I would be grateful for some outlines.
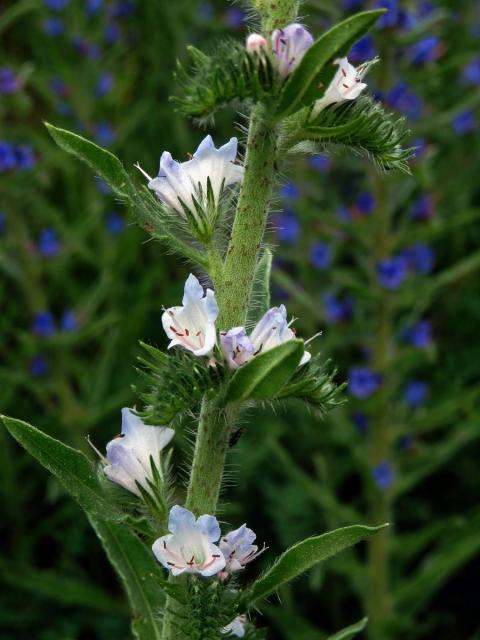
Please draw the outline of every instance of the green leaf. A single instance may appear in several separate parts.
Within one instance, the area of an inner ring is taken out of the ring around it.
[[[368,618],[364,618],[356,623],[336,633],[332,636],[331,636],[326,640],[349,640],[355,636],[358,633],[365,629],[366,625],[368,621]]]
[[[283,386],[291,377],[297,368],[304,353],[304,345],[302,340],[293,339],[256,356],[248,363],[236,371],[231,379],[226,392],[226,400],[230,403],[237,402],[249,399],[268,400],[275,398]]]
[[[354,525],[335,530],[322,535],[309,538],[294,545],[279,557],[271,568],[252,585],[245,593],[241,602],[247,608],[259,600],[267,597],[276,591],[284,584],[299,576],[300,574],[345,549],[365,539],[382,529],[387,525],[372,527],[361,525]]]
[[[383,110],[382,106],[367,96],[363,96],[356,100],[330,106],[323,110],[314,120],[307,122],[302,132],[298,137],[302,140],[310,140],[316,142],[321,146],[340,145],[359,154],[368,156],[383,169],[390,170],[397,170],[406,173],[410,172],[408,162],[413,152],[412,148],[402,146],[408,132],[405,126],[405,120]]]
[[[44,123],[55,142],[64,150],[78,158],[87,164],[100,177],[106,182],[118,196],[129,199],[134,192],[132,184],[128,175],[119,159],[110,152],[100,147],[94,143],[70,131],[55,127],[48,123]]]
[[[83,453],[62,443],[25,422],[4,416],[1,416],[6,428],[15,439],[35,458],[60,481],[65,488],[77,501],[84,510],[105,519],[121,520],[126,516],[114,506],[105,495],[99,482],[93,465]]]
[[[162,576],[161,571],[154,558],[152,551],[133,533],[125,525],[105,521],[91,514],[87,514],[105,550],[110,561],[115,568],[124,586],[128,596],[133,616],[132,631],[137,640],[161,640],[160,613],[165,601],[165,596],[161,588]]]
[[[270,307],[270,280],[272,260],[272,253],[270,249],[266,248],[263,253],[256,266],[250,304],[247,316],[246,324],[247,328],[253,327],[268,310]]]
[[[283,118],[310,104],[323,95],[322,89],[326,88],[330,82],[337,68],[333,63],[335,58],[344,56],[353,44],[365,34],[385,11],[381,10],[373,10],[360,13],[346,19],[322,35],[308,50],[300,63],[285,84],[280,97],[276,112],[276,118]]]
[[[31,11],[41,9],[41,5],[39,0],[22,0],[14,3],[7,9],[3,11],[0,17],[0,34],[8,28],[24,15]]]

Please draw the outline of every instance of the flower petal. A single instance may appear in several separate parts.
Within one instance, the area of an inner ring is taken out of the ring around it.
[[[219,524],[215,516],[204,514],[197,519],[197,525],[205,536],[209,539],[210,542],[216,542],[220,537],[221,533]]]
[[[168,526],[169,531],[173,534],[177,534],[181,533],[186,529],[195,527],[195,517],[192,512],[178,505],[174,505],[170,510]]]

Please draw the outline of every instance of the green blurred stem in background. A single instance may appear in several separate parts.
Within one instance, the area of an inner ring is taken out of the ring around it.
[[[220,328],[243,325],[246,319],[258,256],[265,230],[275,173],[275,131],[269,111],[262,105],[257,105],[251,110],[245,164],[245,172],[225,261],[221,267],[216,261],[212,276],[220,312],[218,324]],[[232,417],[220,406],[217,399],[213,400],[206,397],[203,401],[190,477],[186,506],[198,516],[207,513],[214,514],[217,507],[232,424]],[[274,2],[258,0],[257,8],[262,18],[262,28],[267,37],[277,26],[283,26],[296,19],[297,2],[293,0],[278,0]],[[168,597],[163,628],[162,640],[175,640],[181,638],[181,631],[177,626],[182,617],[181,605]]]
[[[371,469],[375,469],[381,463],[390,460],[391,448],[389,422],[389,413],[391,390],[391,378],[389,370],[391,361],[392,335],[392,295],[376,282],[376,266],[378,262],[390,256],[392,249],[391,213],[388,178],[375,171],[370,171],[372,189],[376,204],[376,224],[374,233],[371,235],[372,276],[378,295],[375,311],[376,322],[373,349],[373,368],[383,379],[378,395],[372,422],[372,432],[370,445]],[[390,526],[380,532],[369,541],[368,561],[369,565],[369,580],[368,601],[366,605],[369,617],[368,633],[371,640],[383,640],[385,636],[383,628],[384,622],[390,608],[390,585],[389,568]],[[391,522],[391,496],[389,491],[373,486],[370,495],[371,522]],[[392,63],[389,47],[384,47],[380,54],[382,61],[381,69],[377,71],[379,85],[383,90],[388,86]]]

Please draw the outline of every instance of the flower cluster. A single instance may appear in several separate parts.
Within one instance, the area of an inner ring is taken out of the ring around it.
[[[180,506],[176,505],[171,508],[168,523],[168,529],[170,533],[157,539],[152,546],[153,552],[158,561],[175,576],[185,573],[198,574],[207,577],[218,575],[221,579],[225,579],[231,574],[241,570],[250,562],[260,555],[264,549],[259,552],[258,547],[252,544],[255,539],[255,533],[244,525],[221,538],[221,531],[218,521],[214,516],[206,514],[197,518],[188,510]]]
[[[166,309],[162,317],[163,328],[171,341],[168,347],[181,346],[197,356],[211,356],[217,344],[217,336],[215,323],[218,316],[218,306],[212,289],[207,289],[205,295],[201,285],[194,275],[190,274],[185,284],[182,305]],[[268,310],[248,336],[244,327],[235,327],[227,331],[220,332],[220,348],[224,359],[230,369],[238,369],[257,355],[295,338],[295,334],[289,325],[285,305]],[[300,363],[301,366],[310,360],[311,353],[305,352]]]

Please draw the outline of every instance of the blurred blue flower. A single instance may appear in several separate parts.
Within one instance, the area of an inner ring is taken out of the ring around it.
[[[54,257],[59,253],[60,249],[60,243],[57,234],[55,230],[50,228],[45,228],[41,233],[38,242],[38,250],[39,254],[45,257]]]
[[[99,60],[101,53],[99,46],[95,43],[90,42],[80,35],[76,35],[73,39],[73,44],[75,51],[81,55],[86,57],[92,60]]]
[[[463,83],[467,85],[480,85],[480,56],[477,56],[470,61],[464,68],[462,72],[461,78]]]
[[[477,127],[474,112],[468,109],[462,112],[455,117],[452,121],[452,127],[456,134],[461,136],[473,132]]]
[[[415,159],[419,158],[424,154],[428,147],[428,143],[426,139],[421,137],[419,137],[414,139],[412,143],[412,147],[414,148],[414,151],[413,151]]]
[[[43,377],[47,375],[48,371],[48,363],[46,359],[43,355],[39,354],[32,358],[30,362],[30,366],[29,366],[31,374],[35,377]]]
[[[9,67],[2,67],[0,70],[0,94],[7,95],[13,94],[17,92],[20,88],[20,84],[16,76],[14,71]]]
[[[398,448],[404,451],[408,451],[412,449],[415,441],[414,436],[411,434],[405,434],[400,437],[397,444]]]
[[[133,14],[134,10],[134,0],[120,0],[113,5],[113,6],[109,8],[110,12],[114,17],[123,18],[129,17]]]
[[[300,224],[294,212],[290,210],[286,210],[285,212],[277,215],[275,219],[276,225],[276,234],[280,242],[288,244],[295,244],[299,238],[300,232]]]
[[[376,9],[384,9],[387,11],[380,18],[377,23],[379,28],[393,28],[397,26],[399,21],[400,15],[400,10],[398,4],[398,0],[376,0],[374,7]]]
[[[97,96],[102,97],[106,95],[111,91],[113,87],[114,81],[113,75],[107,72],[103,72],[98,81],[95,89]]]
[[[78,328],[78,321],[76,315],[74,311],[70,309],[66,309],[63,313],[60,322],[60,327],[62,331],[67,332],[75,332]]]
[[[16,168],[17,163],[17,159],[13,145],[8,142],[0,141],[0,172],[12,170],[12,169]]]
[[[227,26],[232,29],[237,30],[242,28],[245,24],[245,12],[241,8],[237,7],[231,7],[225,11],[225,21]]]
[[[59,97],[64,98],[68,97],[69,93],[69,89],[63,80],[59,76],[55,76],[50,79],[49,85],[54,94]]]
[[[310,252],[310,261],[312,265],[316,268],[320,270],[325,270],[329,268],[331,264],[332,258],[332,252],[330,246],[326,243],[320,241],[316,241],[312,246]]]
[[[408,57],[413,64],[425,64],[433,62],[439,57],[441,50],[441,42],[437,36],[426,36],[409,47],[408,52]]]
[[[112,191],[108,184],[102,179],[97,177],[95,179],[95,183],[97,188],[100,193],[104,195],[108,195],[112,193]]]
[[[349,369],[348,388],[351,395],[360,399],[366,399],[377,391],[381,382],[381,376],[367,367],[353,367]]]
[[[362,214],[368,215],[374,211],[375,205],[375,198],[371,192],[362,192],[358,197],[356,201],[356,207],[358,211]]]
[[[406,83],[402,81],[393,86],[386,96],[386,101],[387,105],[407,116],[410,120],[415,120],[420,117],[422,109],[422,102],[420,97],[410,89]]]
[[[86,0],[86,6],[85,8],[87,15],[92,16],[96,15],[101,9],[103,6],[103,0]]]
[[[321,172],[325,172],[329,170],[331,166],[331,160],[327,155],[315,155],[310,157],[309,162],[310,167],[316,170]]]
[[[44,0],[44,5],[49,9],[55,11],[63,11],[64,8],[68,5],[69,1],[70,0]]]
[[[430,347],[432,343],[432,326],[430,320],[422,320],[403,330],[402,339],[407,343],[417,348],[426,349]]]
[[[347,11],[352,11],[354,10],[361,9],[363,5],[363,0],[342,0],[342,7]]]
[[[356,411],[351,414],[351,418],[353,423],[360,433],[366,433],[368,429],[368,419],[367,415],[363,412],[359,411]]]
[[[368,60],[374,59],[377,54],[377,51],[374,44],[372,37],[368,35],[366,35],[357,42],[351,49],[349,55],[349,60],[353,65],[357,65]]]
[[[407,405],[412,409],[417,408],[423,405],[426,401],[429,389],[428,385],[424,382],[419,380],[410,380],[405,388],[404,395],[404,399]]]
[[[35,314],[32,323],[32,331],[36,336],[41,337],[49,337],[55,333],[55,324],[53,316],[51,312],[47,311],[42,311]]]
[[[104,31],[103,36],[105,40],[108,44],[113,44],[119,39],[120,35],[120,30],[119,26],[112,22],[111,22],[106,25]]]
[[[119,235],[124,230],[126,225],[124,219],[118,214],[114,212],[110,212],[106,217],[105,226],[107,231],[112,235]]]
[[[0,210],[0,234],[4,233],[6,228],[6,216],[5,212]]]
[[[387,490],[391,487],[394,480],[394,473],[392,465],[387,461],[382,461],[375,466],[372,470],[372,476],[375,483],[381,490]]]
[[[214,8],[211,3],[207,2],[203,2],[199,5],[197,14],[200,20],[204,21],[208,21],[213,19],[215,13]]]
[[[337,210],[337,218],[342,222],[350,222],[352,219],[352,214],[349,208],[345,206],[341,205]]]
[[[417,197],[412,206],[410,212],[410,216],[413,220],[422,221],[426,221],[430,220],[433,216],[434,211],[433,202],[433,198],[431,194],[422,194]]]
[[[94,124],[93,128],[94,136],[96,140],[99,144],[107,146],[111,144],[115,141],[115,133],[111,125],[105,122],[100,122]]]
[[[425,275],[431,272],[434,266],[434,261],[435,257],[433,249],[429,245],[422,243],[418,243],[406,248],[402,253],[407,262],[408,268],[421,275]]]
[[[385,288],[391,290],[397,290],[402,284],[407,276],[407,262],[403,256],[393,256],[395,257],[384,259],[377,264],[377,275],[379,283]]]
[[[349,297],[345,297],[342,299],[330,293],[326,293],[323,297],[325,321],[330,324],[335,324],[350,320],[353,314],[353,302]]]
[[[300,191],[298,185],[294,182],[290,180],[281,185],[280,192],[281,198],[292,200],[297,200],[300,196]]]
[[[288,291],[284,288],[283,287],[275,286],[272,291],[272,295],[275,300],[281,302],[286,302],[290,300],[290,295]]]
[[[55,37],[62,35],[64,32],[64,26],[63,21],[58,18],[48,17],[43,22],[43,29],[46,34],[50,36]]]
[[[36,165],[36,160],[34,152],[31,146],[27,145],[20,145],[15,148],[14,152],[15,152],[17,168],[21,170],[26,170],[31,169]]]

